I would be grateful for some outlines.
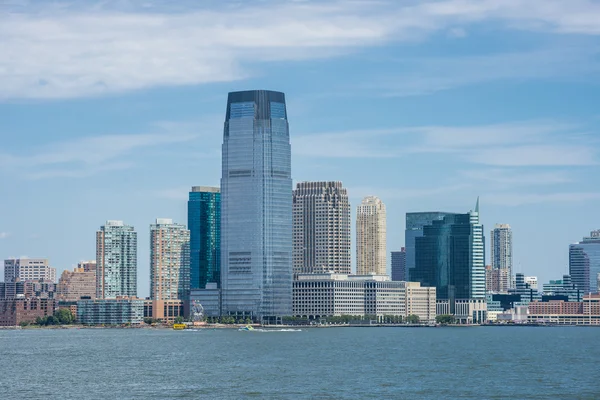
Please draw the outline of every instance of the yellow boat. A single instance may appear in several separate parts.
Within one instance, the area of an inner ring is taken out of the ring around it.
[[[184,330],[186,327],[186,325],[184,324],[174,324],[173,327],[174,330]]]

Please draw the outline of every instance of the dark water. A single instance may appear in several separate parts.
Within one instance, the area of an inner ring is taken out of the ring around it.
[[[170,330],[44,330],[0,331],[0,399],[159,399],[176,398],[235,399],[246,398],[269,399],[364,399],[373,398],[440,399],[464,398],[481,399],[600,399],[600,329],[567,327],[546,328],[524,327],[473,327],[469,328],[362,328],[306,329],[300,332],[240,332],[233,330],[174,331]]]

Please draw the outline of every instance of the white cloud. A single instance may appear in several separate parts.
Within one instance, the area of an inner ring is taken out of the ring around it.
[[[572,182],[573,178],[565,171],[553,171],[549,172],[539,171],[526,171],[516,168],[494,168],[490,169],[477,169],[460,171],[460,175],[470,180],[478,182],[486,182],[492,184],[494,188],[516,186],[549,185],[562,184]]]
[[[58,98],[97,95],[157,86],[198,84],[236,80],[253,75],[256,61],[265,60],[279,61],[338,56],[361,47],[395,41],[412,41],[442,30],[460,34],[468,24],[500,20],[504,27],[560,33],[600,35],[600,4],[587,0],[449,0],[413,3],[399,2],[297,2],[287,3],[265,2],[233,4],[229,3],[212,10],[200,9],[195,1],[169,5],[165,3],[114,2],[100,3],[93,7],[74,4],[56,4],[4,5],[0,27],[0,91],[2,98]],[[450,84],[442,78],[434,86],[443,87]]]
[[[9,237],[11,235],[7,232],[0,232],[0,239],[5,239]]]
[[[517,206],[546,203],[575,203],[591,201],[600,199],[600,193],[596,192],[563,192],[559,193],[538,194],[516,193],[493,193],[486,195],[486,203],[503,206]]]

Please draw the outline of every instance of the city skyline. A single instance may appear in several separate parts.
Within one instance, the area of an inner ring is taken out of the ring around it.
[[[388,253],[404,246],[404,213],[434,210],[459,212],[478,195],[482,198],[482,223],[489,229],[497,223],[509,223],[514,233],[513,271],[538,276],[540,282],[558,279],[568,271],[568,246],[600,226],[592,217],[600,194],[593,186],[599,161],[598,114],[600,72],[595,25],[585,21],[600,17],[600,6],[583,0],[546,7],[546,1],[517,2],[509,0],[493,7],[490,2],[448,0],[411,5],[385,1],[372,5],[311,2],[195,5],[190,3],[171,5],[109,2],[92,6],[83,2],[62,7],[41,3],[13,3],[0,6],[0,15],[6,23],[0,26],[8,51],[0,55],[0,138],[0,184],[13,195],[0,197],[0,254],[3,259],[23,256],[48,258],[59,274],[84,259],[94,258],[94,231],[107,219],[125,220],[141,233],[158,216],[186,222],[186,201],[190,185],[219,186],[223,104],[229,91],[267,87],[287,93],[292,133],[293,182],[342,180],[354,206],[366,195],[378,195],[387,206]],[[138,295],[149,296],[149,243],[138,241]],[[106,46],[101,36],[118,45]],[[356,254],[354,232],[351,253]]]

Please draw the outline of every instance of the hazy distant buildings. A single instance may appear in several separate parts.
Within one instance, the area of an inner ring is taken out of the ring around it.
[[[506,224],[496,224],[494,228],[491,232],[491,239],[490,244],[492,268],[495,270],[505,270],[508,272],[498,272],[499,275],[508,275],[508,286],[504,287],[504,278],[500,282],[499,292],[505,292],[512,286],[513,266],[513,255],[512,232],[510,225]]]
[[[280,316],[291,315],[292,309],[292,199],[291,154],[285,99],[284,93],[270,91],[256,90],[229,93],[225,120],[222,151],[221,206],[221,264],[222,310],[224,314],[253,317],[264,320],[277,320]]]
[[[190,232],[184,225],[176,224],[171,219],[159,218],[150,227],[150,299],[155,300],[181,300],[185,298],[189,290]]]
[[[392,281],[402,281],[406,280],[406,254],[405,247],[402,247],[400,251],[391,251],[391,277]]]
[[[4,260],[4,282],[42,280],[56,282],[56,269],[48,265],[48,259],[42,258],[15,258]]]
[[[76,301],[84,297],[95,299],[96,293],[96,272],[88,267],[88,271],[81,267],[77,267],[72,271],[66,270],[62,273],[57,286],[57,298],[62,301]]]
[[[204,289],[207,283],[215,283],[219,288],[221,281],[221,195],[219,187],[194,186],[189,194],[188,209],[188,228],[190,232],[190,289]]]
[[[406,213],[405,247],[406,254],[405,259],[405,271],[406,275],[404,280],[409,281],[410,279],[410,273],[415,267],[415,248],[416,238],[423,236],[423,230],[424,226],[431,225],[434,220],[443,220],[444,217],[448,215],[452,215],[452,213],[440,212],[412,212],[410,213]]]
[[[511,286],[510,281],[511,283],[510,270],[508,269],[495,269],[490,266],[486,266],[486,292],[491,293],[508,293],[508,290]]]
[[[343,187],[341,182],[304,182],[298,183],[293,193],[293,266],[294,274],[330,272],[349,274],[351,270],[351,226],[350,207],[347,190]]]
[[[386,262],[387,258],[386,239],[386,209],[385,205],[378,197],[372,196],[368,196],[363,199],[361,204],[357,207],[356,224],[356,250],[357,258],[356,262],[358,275],[373,274],[382,275],[386,275]]]
[[[96,298],[115,298],[119,296],[137,296],[137,234],[132,226],[126,225],[122,221],[110,220],[96,232]]]
[[[96,260],[89,260],[85,261],[80,261],[77,266],[77,268],[81,268],[85,272],[96,272]]]
[[[535,276],[525,276],[524,278],[524,282],[529,285],[530,288],[534,290],[538,290],[538,278]]]
[[[570,245],[569,250],[569,273],[572,277],[572,281],[581,289],[586,293],[598,293],[598,274],[600,274],[600,230],[596,230],[591,232],[589,237],[584,237],[582,241]]]
[[[570,275],[563,275],[562,280],[551,280],[547,283],[544,283],[542,287],[542,301],[546,301],[554,299],[556,300],[561,299],[572,302],[581,301],[585,292],[572,282]]]

